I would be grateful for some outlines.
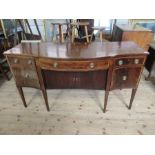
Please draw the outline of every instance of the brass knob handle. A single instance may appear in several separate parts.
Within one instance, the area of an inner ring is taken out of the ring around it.
[[[92,70],[95,66],[95,65],[92,61],[89,65],[89,66]]]
[[[53,65],[54,68],[57,68],[58,67],[58,63],[56,62],[54,62]]]
[[[118,63],[119,65],[123,65],[123,60],[119,60]]]
[[[122,78],[123,81],[126,81],[127,80],[127,76],[124,75]]]
[[[27,72],[25,75],[25,78],[29,78],[29,74]]]
[[[32,60],[28,60],[28,62],[27,62],[29,65],[32,64]]]
[[[14,59],[14,63],[16,63],[16,64],[20,61],[17,59],[18,58]]]
[[[135,59],[134,62],[135,64],[139,64],[139,59]]]

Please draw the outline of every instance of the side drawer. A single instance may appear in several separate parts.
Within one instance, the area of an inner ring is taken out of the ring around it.
[[[17,67],[23,67],[33,69],[37,68],[35,66],[34,58],[26,56],[22,57],[24,56],[20,57],[22,56],[7,56],[9,63],[13,68],[14,66]]]
[[[15,81],[18,86],[25,87],[31,87],[40,88],[39,78],[38,77],[37,70],[36,68],[34,59],[32,57],[24,56],[7,56],[8,61],[13,75],[14,75]]]
[[[23,69],[15,67],[12,67],[12,71],[14,75],[15,80],[17,85],[20,86],[31,87],[40,88],[40,86],[38,76],[36,71],[35,70],[25,69],[27,68]]]
[[[115,58],[115,66],[118,67],[128,65],[143,65],[144,63],[145,58],[143,57],[133,57],[135,58],[131,57],[126,57],[128,58],[121,57],[123,58]]]
[[[39,63],[39,64],[42,69],[46,69],[60,71],[87,71],[100,70],[104,70],[109,68],[109,61],[107,60],[86,60],[84,61],[85,60],[80,61],[82,60],[76,61],[78,60],[74,61],[73,60],[69,61],[71,60],[66,61],[68,60],[63,60],[43,59],[39,58],[37,63]]]

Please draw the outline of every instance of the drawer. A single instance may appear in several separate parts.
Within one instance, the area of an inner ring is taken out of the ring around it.
[[[109,68],[109,61],[107,60],[98,60],[88,61],[90,60],[83,61],[79,60],[81,61],[69,61],[59,60],[43,59],[39,59],[38,62],[41,68],[44,69],[54,70],[61,71],[87,71],[100,70],[104,70]]]
[[[31,57],[26,57],[12,56],[8,56],[8,60],[10,65],[13,67],[13,66],[17,67],[21,67],[33,69],[35,68],[35,63],[33,58]]]
[[[139,57],[131,58],[133,57],[127,58],[123,58],[125,57],[121,58],[116,58],[115,61],[115,66],[118,67],[126,65],[143,65],[144,63],[144,59],[145,61],[144,57]]]
[[[11,69],[12,72],[14,76],[16,83],[18,86],[27,87],[31,87],[40,88],[39,80],[35,64],[34,59],[32,57],[24,56],[8,56],[7,58],[9,62]]]
[[[131,88],[136,88],[137,85],[140,77],[141,75],[141,71],[142,67],[136,67],[134,68],[122,68],[114,69],[112,77],[111,89],[116,89]]]
[[[16,67],[12,67],[13,75],[14,73],[15,80],[18,86],[33,87],[39,88],[40,86],[38,76],[36,71],[34,70],[27,69],[23,69]]]

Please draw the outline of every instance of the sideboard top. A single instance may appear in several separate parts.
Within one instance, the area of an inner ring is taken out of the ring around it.
[[[33,43],[22,43],[9,50],[4,53],[6,55],[10,54],[17,55],[26,55],[35,57],[39,57],[58,58],[66,58],[70,59],[72,58],[76,59],[99,58],[104,57],[108,57],[120,55],[141,54],[147,54],[147,51],[146,51],[138,46],[138,45],[131,41],[123,41],[121,42],[93,42],[89,44],[84,44],[78,43],[74,44],[70,43],[58,44],[49,42]]]

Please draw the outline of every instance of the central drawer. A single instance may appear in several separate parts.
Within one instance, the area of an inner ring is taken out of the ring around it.
[[[58,60],[44,59],[40,58],[42,59],[38,59],[37,63],[39,63],[39,66],[43,69],[53,70],[58,71],[87,71],[100,70],[104,70],[109,68],[109,61],[107,60],[79,60],[80,61],[76,60],[77,61],[71,60]]]

